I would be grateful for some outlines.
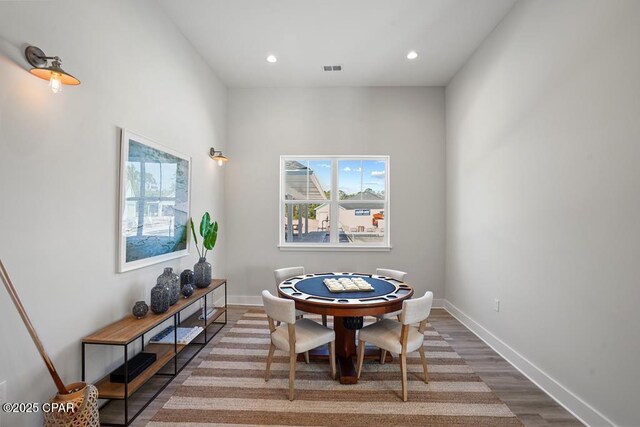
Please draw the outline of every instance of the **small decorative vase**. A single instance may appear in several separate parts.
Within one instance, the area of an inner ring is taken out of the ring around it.
[[[181,290],[182,295],[186,298],[188,298],[193,294],[195,290],[192,284],[188,283],[184,285]]]
[[[192,270],[186,269],[181,273],[180,278],[180,282],[181,288],[185,287],[183,286],[189,284],[193,285],[194,283],[194,274]]]
[[[180,296],[180,281],[178,276],[174,273],[172,267],[168,267],[164,269],[164,273],[158,277],[157,282],[159,284],[161,284],[167,287],[169,291],[169,304],[173,305],[179,300]]]
[[[149,308],[145,301],[137,301],[132,309],[132,313],[136,318],[140,319],[146,316],[148,312]]]
[[[198,260],[200,261],[194,265],[194,281],[197,288],[205,288],[209,286],[211,281],[211,264],[206,261],[206,258],[202,257]]]
[[[169,308],[169,292],[166,286],[158,284],[151,289],[151,311],[156,314],[160,314],[166,312]]]

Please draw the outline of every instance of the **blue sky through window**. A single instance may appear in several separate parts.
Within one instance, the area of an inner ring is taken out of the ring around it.
[[[386,173],[385,162],[381,160],[341,160],[338,162],[339,172],[339,189],[348,194],[355,194],[368,188],[378,193],[383,193],[385,189],[385,175]]]
[[[373,190],[378,193],[384,193],[385,189],[386,167],[384,160],[341,160],[338,162],[339,172],[339,190],[343,191],[347,194],[355,194],[368,188]],[[324,191],[330,191],[331,187],[331,160],[308,160],[308,166],[315,174]],[[307,161],[301,161],[306,165]]]

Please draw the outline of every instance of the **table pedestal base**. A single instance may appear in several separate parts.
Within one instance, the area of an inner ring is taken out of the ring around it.
[[[337,378],[341,384],[353,384],[357,383],[356,358],[352,356],[348,357],[336,355]],[[321,361],[328,364],[328,359],[329,355],[327,346],[323,346],[309,351],[310,361]],[[365,360],[374,360],[379,361],[380,357],[380,349],[376,347],[367,345],[365,348]],[[394,358],[388,351],[385,358],[385,363],[391,362]],[[304,363],[305,361],[304,354],[299,354],[297,360],[299,362]]]
[[[334,329],[336,336],[335,344],[336,348],[336,358],[337,378],[341,384],[357,384],[357,372],[355,363],[356,359],[356,330],[345,327],[344,317],[334,316]],[[323,346],[309,351],[309,360],[321,360],[328,364],[328,346]],[[364,358],[367,360],[380,360],[381,350],[375,346],[365,346],[365,354]],[[385,358],[385,363],[390,362],[394,359],[388,351]],[[297,360],[304,363],[305,359],[304,354],[298,354]]]
[[[337,363],[337,373],[338,379],[341,384],[356,384],[358,380],[357,377],[357,371],[352,357],[347,357],[337,356],[336,365]]]

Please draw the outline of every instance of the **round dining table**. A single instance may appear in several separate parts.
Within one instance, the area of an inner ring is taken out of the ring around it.
[[[344,272],[332,272],[308,274],[289,278],[278,285],[278,292],[281,297],[294,300],[296,309],[306,312],[334,317],[333,323],[336,336],[336,353],[339,381],[343,384],[355,384],[357,380],[355,367],[353,359],[356,354],[356,330],[362,328],[364,316],[373,316],[402,310],[403,301],[411,297],[414,291],[411,286],[401,281],[389,277],[372,274]],[[353,291],[331,292],[325,284],[325,279],[345,279],[361,278],[374,289],[367,291]],[[374,354],[370,352],[369,357],[379,357],[379,350]]]

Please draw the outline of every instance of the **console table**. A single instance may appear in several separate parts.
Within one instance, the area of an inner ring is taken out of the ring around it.
[[[115,383],[110,381],[110,373],[95,383],[99,393],[99,399],[109,399],[107,403],[101,407],[101,410],[114,401],[124,401],[124,423],[101,422],[102,425],[121,426],[128,426],[171,381],[227,323],[226,309],[227,301],[227,279],[213,279],[209,287],[196,290],[190,298],[182,298],[165,313],[155,314],[151,312],[144,318],[138,319],[131,315],[113,323],[82,339],[82,381],[85,381],[86,367],[86,345],[119,346],[123,348],[125,383]],[[166,376],[168,380],[149,399],[145,400],[141,407],[133,416],[129,417],[129,400],[135,392],[154,376]],[[128,363],[130,359],[129,350],[130,344],[139,342],[140,351],[156,353],[156,361],[131,381],[128,381],[129,368]],[[149,344],[145,342],[145,334],[169,320],[173,320],[174,338],[172,344]],[[177,327],[202,326],[204,330],[190,344],[178,344],[177,339]],[[203,311],[199,310],[182,320],[181,315],[184,310],[202,299],[204,303]],[[215,290],[224,287],[224,304],[216,307],[214,301],[208,301]],[[186,360],[179,364],[178,354],[187,347],[196,349]],[[162,368],[173,360],[173,372],[161,373]],[[211,307],[214,311],[204,319],[199,319],[202,313],[207,313]]]

